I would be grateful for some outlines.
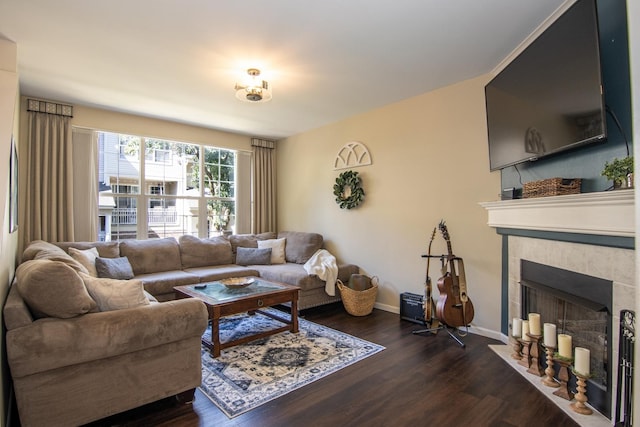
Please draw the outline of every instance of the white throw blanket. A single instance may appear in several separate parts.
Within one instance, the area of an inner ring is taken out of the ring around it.
[[[338,270],[336,258],[324,249],[318,249],[303,266],[308,274],[314,274],[326,282],[325,289],[326,293],[331,296],[335,296],[335,286],[338,274]]]

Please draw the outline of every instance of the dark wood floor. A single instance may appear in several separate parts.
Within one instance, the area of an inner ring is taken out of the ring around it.
[[[399,315],[377,310],[367,317],[351,317],[339,303],[327,307],[307,310],[301,314],[307,319],[385,346],[386,350],[244,414],[230,420],[198,390],[194,405],[177,405],[170,398],[93,424],[91,426],[259,426],[263,427],[302,426],[539,426],[578,426],[575,422],[511,368],[487,346],[498,341],[471,334],[464,338],[465,348],[460,347],[444,331],[434,335],[413,335],[412,330],[421,329],[420,325],[400,320]]]

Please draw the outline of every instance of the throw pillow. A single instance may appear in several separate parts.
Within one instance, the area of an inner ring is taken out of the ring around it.
[[[46,260],[31,260],[21,264],[16,271],[16,283],[17,289],[35,318],[51,317],[60,318],[69,318],[84,314],[96,308],[96,303],[91,297],[78,273],[68,265],[62,262]]]
[[[95,264],[97,272],[97,277],[101,278],[120,279],[132,279],[134,276],[132,268],[127,257],[111,258],[96,257]]]
[[[261,249],[257,248],[250,248],[238,247],[236,257],[236,263],[243,266],[250,265],[267,265],[271,264],[271,256],[272,248],[265,248]]]
[[[271,257],[271,264],[281,264],[285,263],[285,250],[286,238],[279,238],[281,239],[257,240],[258,248],[272,248]]]
[[[99,278],[84,274],[80,274],[81,277],[91,297],[96,301],[99,311],[110,311],[137,307],[151,304],[144,292],[142,280],[120,280],[105,278]]]
[[[95,260],[99,255],[98,251],[95,247],[87,250],[82,250],[70,247],[69,249],[69,253],[73,259],[77,261],[85,267],[90,275],[97,278],[97,271],[95,265]]]

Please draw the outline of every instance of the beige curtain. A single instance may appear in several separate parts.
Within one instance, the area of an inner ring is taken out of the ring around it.
[[[253,138],[252,143],[254,157],[253,166],[253,177],[254,181],[253,190],[253,210],[252,233],[258,233],[272,231],[276,231],[276,168],[275,141],[272,141]]]
[[[75,202],[73,206],[74,214],[74,236],[77,241],[96,241],[98,234],[98,220],[99,216],[98,207],[98,145],[95,133],[92,129],[73,128],[72,132],[73,150],[73,195]]]
[[[24,247],[31,241],[40,239],[51,242],[74,241],[73,201],[72,137],[70,117],[29,111],[28,116],[27,154],[25,164],[26,169],[25,200],[23,241]]]

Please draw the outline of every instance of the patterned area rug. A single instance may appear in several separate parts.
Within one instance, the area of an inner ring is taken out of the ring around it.
[[[337,371],[383,350],[384,347],[303,319],[299,319],[299,333],[284,332],[241,345],[224,349],[219,358],[212,358],[206,348],[202,348],[202,370],[203,376],[201,390],[230,418],[234,417]],[[252,316],[240,315],[225,318],[221,321],[220,334],[222,343],[246,335],[248,331],[261,331],[282,324],[260,314]],[[204,333],[210,335],[210,328]]]

